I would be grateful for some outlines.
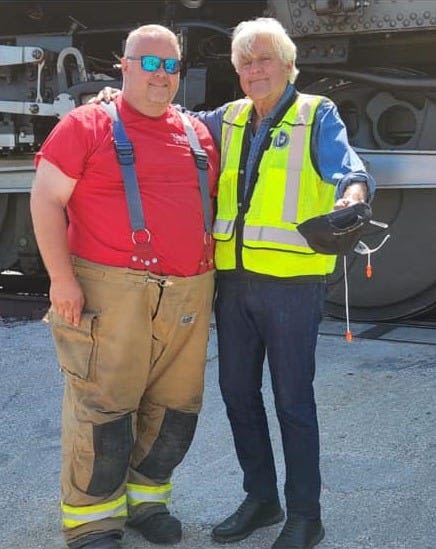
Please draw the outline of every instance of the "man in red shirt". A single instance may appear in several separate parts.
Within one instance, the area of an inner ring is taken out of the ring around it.
[[[208,187],[202,195],[196,164],[180,113],[170,105],[179,86],[180,51],[175,34],[162,26],[150,25],[138,28],[128,36],[122,62],[123,90],[116,102],[118,114],[133,145],[139,200],[127,199],[122,172],[114,146],[112,119],[100,105],[85,105],[71,112],[55,127],[36,157],[37,171],[30,201],[35,232],[50,279],[51,325],[60,365],[66,377],[63,413],[62,514],[65,539],[69,548],[117,548],[126,521],[153,543],[177,543],[181,538],[181,523],[167,511],[173,470],[183,458],[192,440],[202,400],[204,367],[214,282],[211,243],[205,222],[215,191],[218,168],[218,154],[206,126],[194,119],[189,119],[202,148],[207,154]],[[132,208],[138,207],[145,220],[139,230],[132,221]]]

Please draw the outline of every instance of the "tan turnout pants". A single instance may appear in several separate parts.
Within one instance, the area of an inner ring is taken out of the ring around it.
[[[207,344],[214,285],[214,272],[191,277],[159,277],[143,271],[104,266],[73,258],[75,272],[84,292],[86,301],[79,328],[68,325],[55,312],[50,313],[51,326],[60,365],[65,377],[62,434],[63,455],[61,479],[63,528],[66,540],[70,547],[80,546],[82,540],[102,533],[122,531],[127,516],[138,516],[147,506],[167,502],[171,491],[171,475],[174,468],[183,458],[191,443],[202,401]]]

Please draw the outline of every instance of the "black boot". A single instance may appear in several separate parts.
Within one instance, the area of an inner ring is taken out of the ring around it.
[[[84,546],[84,549],[121,549],[121,546],[122,547],[120,543],[116,538],[112,537],[105,537],[107,538],[102,538]]]
[[[72,549],[119,549],[122,547],[119,541],[122,536],[122,532],[118,533],[105,535],[99,534],[91,534],[75,542],[68,543],[68,547]]]
[[[280,505],[279,501],[260,501],[248,495],[237,511],[215,527],[212,531],[212,536],[213,540],[221,543],[229,543],[239,541],[249,536],[256,528],[272,525],[284,519],[284,513]]]
[[[181,541],[182,533],[181,522],[175,517],[171,515],[165,505],[160,504],[149,507],[144,514],[138,515],[134,519],[129,521],[129,525],[138,531],[149,541],[156,544],[175,544]]]
[[[302,518],[292,518],[287,520],[282,531],[272,547],[272,549],[312,549],[321,542],[325,535],[325,530],[320,520],[310,520]]]

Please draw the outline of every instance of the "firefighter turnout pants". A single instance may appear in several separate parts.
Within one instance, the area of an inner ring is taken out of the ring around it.
[[[62,424],[62,461],[61,484],[63,532],[69,547],[80,547],[82,540],[110,532],[121,533],[128,516],[137,518],[152,505],[168,502],[171,492],[171,476],[174,469],[183,459],[192,441],[202,400],[208,335],[214,287],[214,272],[191,277],[161,277],[142,271],[99,265],[73,257],[75,272],[85,294],[85,306],[79,327],[73,327],[51,310],[49,316],[58,359],[65,376],[65,387]]]

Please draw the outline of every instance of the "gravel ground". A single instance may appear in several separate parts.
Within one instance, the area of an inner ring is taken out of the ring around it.
[[[322,501],[326,538],[319,547],[325,549],[432,549],[436,548],[435,511],[436,507],[435,380],[436,346],[357,340],[347,344],[341,337],[319,336],[316,388],[321,435]],[[0,486],[0,549],[56,549],[64,547],[59,530],[58,481],[59,472],[60,434],[59,420],[63,379],[58,369],[48,327],[39,321],[0,324],[0,368],[3,376],[0,389]],[[184,523],[184,535],[178,549],[216,549],[209,536],[211,527],[235,509],[244,496],[228,423],[217,385],[217,357],[215,333],[211,331],[204,406],[194,442],[186,458],[175,474],[172,510]],[[276,455],[279,480],[283,484],[283,462],[281,458],[279,429],[274,415],[269,377],[265,375],[265,397]],[[236,548],[268,549],[280,530],[278,525],[256,531],[250,538],[231,546]],[[134,549],[154,547],[129,530],[124,537],[124,547]]]

